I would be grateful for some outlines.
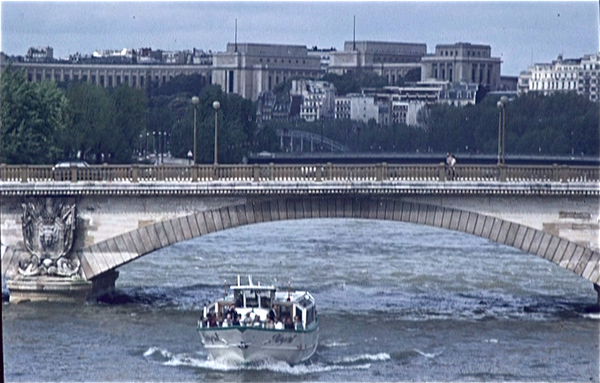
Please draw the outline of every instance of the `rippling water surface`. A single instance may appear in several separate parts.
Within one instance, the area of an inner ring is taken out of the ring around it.
[[[599,316],[590,309],[597,299],[591,283],[547,261],[483,239],[440,229],[394,222],[341,219],[313,219],[260,224],[219,232],[157,251],[121,268],[115,296],[80,306],[33,305],[3,305],[4,368],[7,381],[451,381],[599,381]],[[295,366],[274,362],[251,365],[233,365],[209,361],[194,327],[204,303],[222,295],[225,281],[234,283],[238,274],[285,288],[290,281],[293,288],[309,290],[317,299],[321,339],[316,353],[308,362]]]

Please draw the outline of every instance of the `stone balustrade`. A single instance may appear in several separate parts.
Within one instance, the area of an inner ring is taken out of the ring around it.
[[[61,182],[128,182],[132,183],[153,182],[187,182],[240,181],[262,182],[269,181],[310,181],[314,182],[327,181],[386,181],[493,182],[571,182],[596,183],[600,182],[600,168],[593,166],[542,165],[475,165],[463,164],[456,167],[455,174],[451,177],[444,164],[389,164],[385,163],[352,165],[327,163],[303,165],[294,164],[212,165],[181,166],[163,165],[101,165],[85,167],[57,168],[50,165],[12,165],[0,164],[0,182],[14,183]]]

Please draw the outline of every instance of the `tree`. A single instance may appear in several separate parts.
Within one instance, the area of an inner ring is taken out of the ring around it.
[[[506,105],[506,152],[514,154],[549,154],[556,155],[577,154],[598,155],[600,144],[599,116],[600,112],[598,105],[579,95],[568,93],[560,93],[548,96],[527,94],[514,99]],[[463,150],[484,153],[496,153],[498,142],[499,111],[497,107],[498,97],[488,96],[476,105],[458,108],[440,104],[429,105],[421,113],[419,121],[424,125],[429,135],[428,141],[434,151],[441,152]]]
[[[132,160],[138,136],[146,127],[146,119],[148,108],[145,93],[141,90],[122,86],[117,88],[113,96],[115,108],[115,116],[114,123],[109,140],[111,160],[120,163],[128,163]]]
[[[51,82],[32,83],[28,82],[24,70],[14,71],[9,65],[1,75],[1,132],[0,161],[15,164],[35,164],[52,163],[60,156],[59,137],[65,129],[68,122],[68,117],[66,112],[68,103],[63,93]]]
[[[100,163],[109,159],[109,155],[114,149],[116,129],[114,124],[116,112],[115,104],[108,91],[101,87],[86,83],[78,83],[68,88],[67,95],[69,102],[69,112],[71,116],[71,123],[67,129],[67,146],[66,151],[72,156],[76,156],[89,161]]]
[[[214,146],[215,112],[213,105],[214,101],[220,101],[220,108],[218,114],[218,163],[237,163],[241,162],[255,139],[256,132],[255,115],[255,108],[252,102],[244,99],[237,95],[223,93],[218,85],[203,88],[198,96],[200,101],[197,107],[197,162],[202,163],[214,163]],[[193,150],[193,142],[194,108],[188,96],[183,94],[171,100],[170,106],[174,117],[171,145],[171,149],[176,156],[185,158],[188,151]]]
[[[357,72],[351,72],[340,75],[330,73],[325,75],[323,78],[324,81],[328,81],[334,84],[338,95],[345,95],[351,93],[360,93],[362,88],[380,88],[387,85],[387,80],[383,77],[371,72],[364,72],[361,71]]]

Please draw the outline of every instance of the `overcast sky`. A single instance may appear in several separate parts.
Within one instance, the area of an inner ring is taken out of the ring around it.
[[[179,50],[196,48],[224,52],[227,42],[234,42],[236,18],[238,27],[238,42],[295,44],[342,50],[344,41],[351,41],[353,36],[353,18],[356,14],[356,40],[369,40],[426,43],[428,52],[433,52],[436,44],[466,42],[491,45],[493,56],[502,58],[502,74],[515,76],[534,62],[549,62],[562,53],[566,59],[599,52],[599,4],[598,0],[573,2],[497,2],[493,1],[475,2],[355,2],[292,2],[288,1],[266,2],[170,2],[23,2],[1,1],[1,51],[11,55],[24,55],[31,46],[53,46],[55,58],[63,58],[73,53],[91,54],[94,50],[150,47],[154,49]]]

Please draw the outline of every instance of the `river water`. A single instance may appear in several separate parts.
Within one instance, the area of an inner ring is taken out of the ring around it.
[[[599,315],[591,310],[597,298],[591,283],[547,261],[480,238],[446,230],[396,222],[343,219],[314,219],[258,224],[215,233],[157,251],[121,268],[115,296],[83,306],[11,305],[5,302],[2,309],[5,380],[11,381],[374,381],[599,381]],[[225,281],[234,284],[238,275],[251,274],[254,282],[308,290],[316,297],[320,323],[320,341],[316,353],[307,363],[291,366],[276,361],[244,366],[209,361],[196,331],[196,321],[204,303],[222,295]]]

